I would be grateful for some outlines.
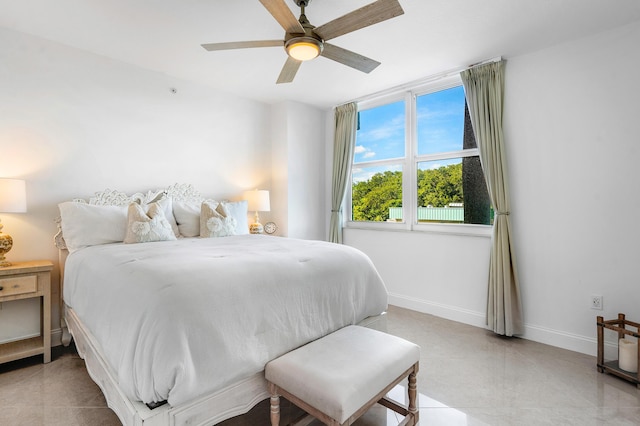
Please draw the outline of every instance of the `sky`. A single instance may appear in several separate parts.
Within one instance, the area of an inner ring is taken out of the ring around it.
[[[425,155],[442,152],[462,150],[463,144],[464,110],[464,91],[462,85],[453,88],[418,96],[416,102],[416,129],[418,140],[417,155]],[[396,102],[365,110],[360,110],[360,128],[357,132],[354,162],[359,163],[405,157],[405,101]],[[353,172],[354,182],[368,180],[374,173],[386,170],[401,170],[401,166],[388,166],[354,167]],[[422,163],[421,168],[436,168],[451,162],[435,161]]]

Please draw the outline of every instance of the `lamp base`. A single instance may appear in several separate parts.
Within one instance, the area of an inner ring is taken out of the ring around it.
[[[11,263],[7,261],[4,255],[10,251],[12,247],[13,243],[12,237],[8,234],[4,234],[0,232],[0,268],[4,267],[11,266]]]
[[[252,234],[262,234],[264,231],[263,225],[261,223],[257,222],[250,225],[249,232]]]

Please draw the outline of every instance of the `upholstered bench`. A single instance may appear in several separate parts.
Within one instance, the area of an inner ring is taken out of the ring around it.
[[[264,369],[271,395],[271,426],[279,426],[280,417],[279,396],[284,397],[327,425],[350,425],[370,408],[378,402],[406,417],[400,425],[416,425],[419,415],[416,403],[416,377],[418,370],[420,351],[418,346],[401,338],[360,326],[348,326],[286,354],[268,363]],[[408,408],[385,397],[388,392],[408,376]]]

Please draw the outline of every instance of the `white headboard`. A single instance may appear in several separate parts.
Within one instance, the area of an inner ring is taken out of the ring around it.
[[[119,191],[108,189],[98,192],[88,200],[76,198],[71,201],[75,202],[96,205],[127,206],[132,202],[136,202],[142,204],[147,204],[158,200],[164,197],[170,197],[174,200],[188,202],[202,202],[204,199],[198,191],[190,184],[180,184],[176,183],[164,189],[149,190],[146,194],[140,192],[130,195]],[[59,216],[56,220],[58,231],[54,237],[54,243],[61,252],[60,257],[60,264],[62,269],[68,253],[62,230]]]

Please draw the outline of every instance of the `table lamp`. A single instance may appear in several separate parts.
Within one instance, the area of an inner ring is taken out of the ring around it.
[[[270,211],[270,207],[269,190],[256,190],[244,192],[244,197],[248,202],[248,211],[255,211],[255,222],[251,224],[249,229],[251,234],[262,234],[264,230],[263,225],[259,221],[259,211]]]
[[[0,178],[0,213],[21,213],[26,212],[26,186],[24,180]],[[0,267],[6,267],[12,264],[5,259],[5,254],[11,250],[13,243],[11,235],[1,233],[3,226],[0,221]]]

